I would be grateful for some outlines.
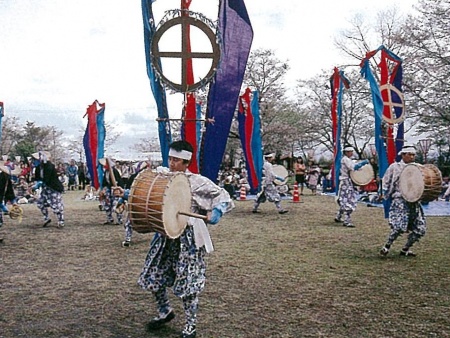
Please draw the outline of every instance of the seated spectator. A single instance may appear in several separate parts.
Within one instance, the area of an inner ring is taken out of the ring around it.
[[[229,194],[232,199],[236,199],[236,192],[235,187],[232,183],[232,176],[228,176],[227,178],[226,176],[223,187]]]

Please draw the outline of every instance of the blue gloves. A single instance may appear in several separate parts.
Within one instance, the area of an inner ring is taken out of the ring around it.
[[[33,192],[34,191],[38,189],[42,186],[43,182],[41,181],[37,181],[33,187],[32,188]]]
[[[125,189],[123,195],[123,200],[128,200],[130,192],[130,191],[129,189]]]
[[[354,170],[358,170],[362,168],[364,166],[370,162],[366,159],[367,160],[363,160],[363,161],[358,163],[354,166]]]
[[[214,208],[211,213],[210,219],[209,219],[208,223],[213,224],[217,224],[222,216],[222,211],[217,208]]]
[[[284,178],[277,176],[275,176],[275,179],[280,181],[284,181]]]

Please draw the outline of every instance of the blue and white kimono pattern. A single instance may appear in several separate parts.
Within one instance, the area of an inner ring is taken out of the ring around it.
[[[415,242],[425,235],[427,228],[423,209],[420,202],[411,203],[406,201],[402,195],[399,186],[401,173],[407,164],[403,160],[390,164],[384,175],[382,182],[384,199],[392,199],[390,206],[389,213],[389,225],[391,229],[391,233],[388,238],[388,244],[390,245],[398,236],[407,231],[411,231],[407,246],[409,247]]]
[[[160,234],[156,233],[150,245],[150,249],[147,255],[143,269],[138,280],[138,284],[144,289],[151,291],[155,293],[166,287],[172,287],[175,295],[182,298],[200,293],[204,289],[206,278],[205,276],[206,266],[204,258],[206,253],[205,246],[197,247],[194,232],[194,227],[189,217],[189,221],[185,229],[179,238],[171,239]],[[192,199],[191,212],[199,214],[209,211],[220,205],[223,212],[227,212],[234,208],[234,204],[229,194],[206,177],[196,174],[187,173],[191,188]]]
[[[339,189],[337,197],[337,201],[339,208],[336,218],[340,220],[343,215],[345,218],[343,223],[350,224],[351,222],[351,214],[356,208],[357,203],[356,192],[352,181],[350,176],[350,172],[354,169],[354,163],[348,156],[344,156],[341,161],[341,164],[339,180]]]

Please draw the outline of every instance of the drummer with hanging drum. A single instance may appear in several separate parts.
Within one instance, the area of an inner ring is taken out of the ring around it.
[[[150,332],[160,328],[175,317],[174,311],[169,302],[167,288],[171,287],[175,295],[181,298],[183,302],[185,315],[185,326],[181,337],[196,337],[196,326],[198,307],[198,295],[204,288],[206,279],[205,274],[206,269],[205,254],[210,252],[214,249],[204,220],[200,218],[189,217],[186,226],[178,238],[171,238],[158,232],[154,235],[138,283],[142,288],[152,292],[158,307],[158,316],[150,321],[145,328]],[[176,141],[170,145],[169,154],[169,169],[165,168],[168,172],[175,173],[184,172],[188,177],[191,189],[191,212],[197,214],[206,214],[206,222],[210,224],[216,224],[223,214],[234,208],[234,204],[228,193],[204,176],[190,173],[188,169],[194,149],[187,141]]]
[[[410,250],[410,249],[415,242],[425,235],[426,231],[426,219],[420,201],[414,202],[408,202],[402,195],[400,188],[400,180],[403,169],[408,165],[415,163],[416,149],[412,144],[405,144],[399,153],[401,156],[401,161],[392,163],[385,172],[382,182],[383,196],[385,203],[388,209],[388,219],[391,230],[386,243],[379,252],[384,256],[388,254],[392,244],[400,235],[406,232],[410,232],[406,243],[400,252],[400,255],[413,257],[417,255]]]
[[[353,155],[354,148],[350,145],[345,145],[343,151],[344,155],[341,160],[340,166],[339,185],[339,189],[337,195],[337,202],[339,206],[339,209],[335,218],[335,222],[343,222],[343,225],[347,227],[354,227],[351,217],[352,212],[356,209],[357,200],[354,185],[351,179],[351,172],[353,171],[360,170],[364,166],[369,164],[368,159],[355,164],[351,158]]]
[[[287,169],[286,172],[286,177],[278,177],[274,171],[274,167],[272,163],[275,159],[275,153],[266,153],[264,156],[263,172],[264,178],[262,185],[263,187],[261,191],[257,195],[253,208],[252,213],[258,213],[258,207],[267,200],[274,203],[277,210],[279,214],[284,214],[289,211],[281,207],[281,198],[274,181],[284,181],[287,177]]]

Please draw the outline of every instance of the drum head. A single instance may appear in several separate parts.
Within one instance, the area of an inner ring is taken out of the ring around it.
[[[372,165],[368,164],[362,167],[358,170],[354,170],[350,171],[350,176],[352,181],[357,185],[363,186],[369,184],[374,178],[374,171]]]
[[[276,176],[283,178],[283,180],[281,180],[275,179],[274,182],[275,185],[282,185],[287,183],[288,178],[289,174],[287,170],[284,166],[276,164],[274,165],[273,166],[273,170]]]
[[[175,174],[170,180],[164,194],[163,201],[164,208],[163,219],[164,226],[167,237],[172,238],[178,238],[184,230],[188,220],[189,216],[179,214],[180,211],[185,212],[191,212],[191,192],[189,180],[184,174]]]
[[[399,184],[399,188],[402,195],[405,200],[412,203],[419,201],[421,199],[425,186],[422,171],[418,164],[407,164],[400,174]]]

